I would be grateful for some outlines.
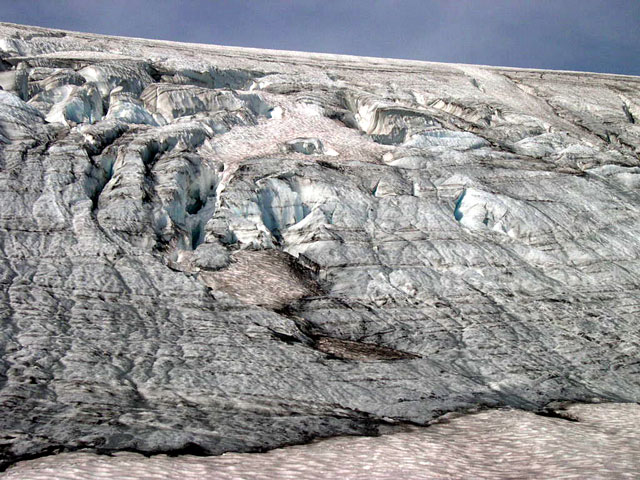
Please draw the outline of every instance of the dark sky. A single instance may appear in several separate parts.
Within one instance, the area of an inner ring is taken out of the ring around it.
[[[435,61],[618,73],[640,75],[640,0],[284,0],[0,0],[0,20],[11,22],[107,34],[228,45],[401,58]]]

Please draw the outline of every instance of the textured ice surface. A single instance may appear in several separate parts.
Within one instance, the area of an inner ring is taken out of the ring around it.
[[[623,76],[525,70],[254,50],[108,37],[2,24],[0,33],[0,145],[0,469],[24,457],[83,448],[112,451],[224,453],[262,450],[339,434],[375,434],[389,422],[425,424],[447,412],[483,406],[540,410],[558,400],[640,401],[639,336],[640,261],[639,78]]]
[[[191,456],[169,457],[162,455],[146,458],[139,454],[122,452],[110,457],[81,452],[56,455],[17,464],[0,477],[7,480],[82,480],[90,478],[121,480],[199,480],[204,478],[238,480],[306,479],[393,480],[404,478],[415,480],[440,479],[635,479],[640,469],[640,436],[640,406],[632,404],[609,404],[605,405],[572,405],[559,413],[567,419],[541,416],[517,410],[488,410],[466,416],[453,416],[427,428],[407,427],[396,433],[375,437],[339,437],[302,445],[273,450],[267,453],[244,454],[230,453],[217,457],[199,457]]]

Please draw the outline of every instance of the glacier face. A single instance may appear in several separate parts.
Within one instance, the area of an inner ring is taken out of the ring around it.
[[[557,400],[639,401],[640,195],[640,79],[636,77],[483,67],[255,50],[106,37],[0,23],[0,235],[2,251],[2,328],[0,332],[0,461],[2,465],[31,455],[89,447],[100,451],[197,452],[254,451],[336,434],[375,434],[383,424],[402,422],[424,424],[445,412],[479,406],[511,406],[536,411]]]

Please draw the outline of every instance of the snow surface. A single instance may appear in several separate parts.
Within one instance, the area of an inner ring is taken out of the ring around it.
[[[241,479],[264,480],[284,479],[301,480],[396,480],[402,478],[415,480],[444,479],[634,479],[640,470],[640,406],[632,404],[583,405],[571,405],[558,413],[566,418],[545,417],[517,410],[487,410],[469,415],[448,415],[430,427],[404,427],[398,432],[377,437],[339,437],[317,441],[307,445],[287,447],[264,453],[245,454],[227,453],[217,457],[199,457],[187,455],[176,457],[161,455],[145,457],[139,454],[123,452],[110,456],[101,456],[86,452],[66,453],[18,463],[0,476],[4,480],[84,480],[88,479],[123,480],[237,480]]]

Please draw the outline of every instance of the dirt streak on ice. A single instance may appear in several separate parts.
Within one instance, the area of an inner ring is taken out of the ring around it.
[[[183,480],[222,479],[361,479],[374,480],[406,478],[416,479],[465,478],[538,478],[589,479],[637,478],[640,471],[640,404],[584,404],[571,406],[560,413],[573,421],[515,410],[489,410],[462,416],[450,416],[427,428],[412,427],[403,432],[375,437],[338,437],[303,445],[278,449],[262,454],[226,454],[217,457],[175,456],[158,455],[149,458],[133,453],[120,453],[110,457],[84,452],[67,453],[19,463],[0,475],[2,479],[39,480],[116,479],[120,480],[177,479]]]

